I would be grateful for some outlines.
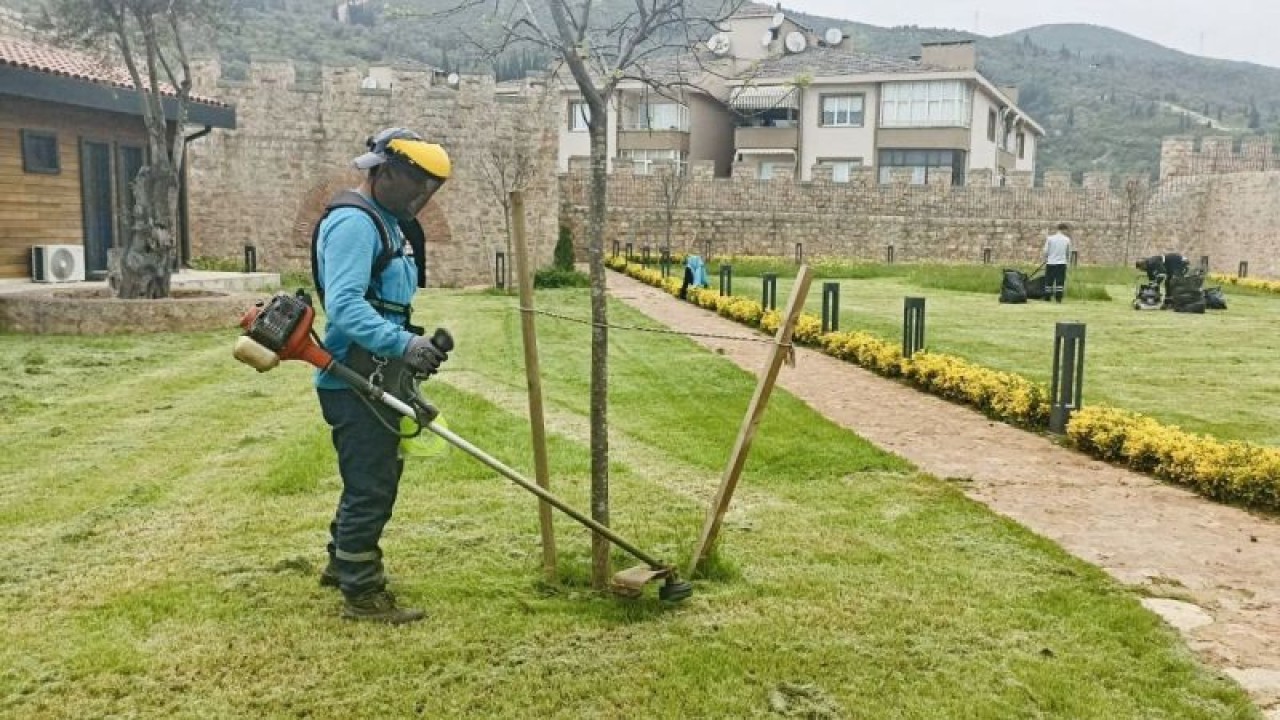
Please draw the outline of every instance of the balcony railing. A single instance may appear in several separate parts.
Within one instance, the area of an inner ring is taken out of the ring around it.
[[[799,143],[799,128],[759,127],[740,127],[735,130],[735,147],[740,150],[745,149],[798,149]]]

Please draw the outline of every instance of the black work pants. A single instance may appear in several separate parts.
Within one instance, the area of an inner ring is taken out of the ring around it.
[[[328,548],[331,562],[337,573],[342,592],[348,597],[383,588],[386,584],[379,541],[385,525],[391,517],[404,464],[399,457],[399,437],[381,423],[372,408],[351,390],[321,390],[317,391],[324,418],[331,427],[343,488],[330,529],[331,538]],[[393,428],[398,427],[399,416],[388,408],[375,405],[377,414]]]
[[[1051,264],[1045,266],[1045,300],[1049,300],[1051,297],[1057,301],[1061,302],[1065,292],[1065,286],[1067,270],[1067,264]]]

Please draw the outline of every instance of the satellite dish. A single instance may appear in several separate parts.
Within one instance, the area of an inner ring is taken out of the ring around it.
[[[788,51],[794,53],[801,53],[807,46],[807,41],[805,37],[801,32],[793,31],[786,36],[785,41],[785,46]]]
[[[446,79],[447,84],[453,87],[457,87],[460,82],[460,77],[458,73],[454,72],[449,74]]]
[[[770,46],[774,39],[774,34],[772,30],[764,32],[761,38],[761,45],[765,47]]]
[[[825,31],[824,39],[828,45],[835,46],[840,44],[844,37],[842,30],[839,28],[832,27]]]
[[[785,15],[781,12],[777,12],[772,16],[771,21],[770,27],[775,29],[779,27],[784,23],[785,19]]]
[[[730,36],[726,33],[721,32],[716,34],[711,37],[707,44],[709,50],[716,55],[722,56],[728,53],[731,48],[731,41]]]

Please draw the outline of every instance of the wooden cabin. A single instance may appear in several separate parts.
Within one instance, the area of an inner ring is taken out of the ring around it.
[[[108,250],[116,245],[126,227],[126,208],[131,207],[130,182],[145,162],[146,135],[139,97],[125,68],[109,68],[90,56],[34,42],[0,37],[0,279],[32,277],[32,247],[65,244],[82,248],[86,279],[101,279],[106,275]],[[235,128],[235,108],[215,100],[193,97],[188,105],[188,123],[205,128]],[[183,186],[180,263],[188,260],[189,244],[186,229],[185,176]],[[171,119],[176,113],[176,101],[166,96],[163,107]],[[203,134],[199,129],[183,128],[189,137]]]

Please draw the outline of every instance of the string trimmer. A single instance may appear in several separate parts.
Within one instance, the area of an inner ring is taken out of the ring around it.
[[[309,297],[300,290],[297,296],[282,292],[246,311],[240,323],[245,332],[235,343],[234,357],[261,372],[271,370],[283,360],[301,360],[338,378],[367,398],[385,405],[416,422],[419,429],[430,431],[644,563],[616,574],[612,580],[612,589],[619,594],[632,597],[640,595],[645,584],[658,579],[664,580],[658,595],[664,601],[681,601],[692,595],[692,584],[680,579],[675,568],[648,555],[607,527],[578,511],[455,433],[435,423],[440,412],[415,389],[405,401],[333,358],[320,342],[313,329],[314,313]],[[453,340],[447,331],[437,328],[431,340],[443,353],[453,351]]]

